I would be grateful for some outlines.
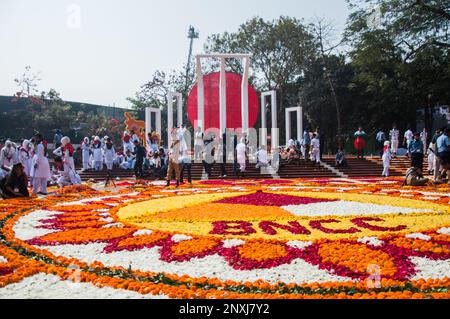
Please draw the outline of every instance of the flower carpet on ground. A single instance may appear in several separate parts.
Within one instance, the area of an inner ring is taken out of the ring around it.
[[[115,189],[93,188],[86,186],[68,187],[45,198],[0,201],[0,298],[50,298],[64,296],[76,298],[364,298],[450,298],[450,189],[448,185],[416,188],[402,187],[400,179],[373,179],[329,179],[213,181],[197,181],[192,187],[166,188],[160,184],[130,181],[119,183]]]

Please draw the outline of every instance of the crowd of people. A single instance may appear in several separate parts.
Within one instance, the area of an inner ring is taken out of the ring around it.
[[[33,194],[47,195],[47,187],[50,182],[61,187],[82,183],[79,175],[76,171],[73,156],[75,151],[69,137],[61,137],[58,143],[55,143],[56,148],[53,153],[55,154],[54,165],[51,167],[48,157],[48,143],[41,134],[38,133],[29,140],[23,140],[20,146],[9,140],[6,141],[4,146],[0,151],[0,184],[1,196],[5,198],[16,197],[29,197],[28,186],[31,186]],[[60,135],[60,131],[57,131],[55,136]]]
[[[428,173],[433,176],[434,182],[439,183],[446,177],[448,178],[449,173],[446,168],[450,160],[449,128],[437,129],[434,135],[429,142],[429,136],[426,128],[421,132],[413,132],[410,127],[403,136],[403,146],[406,151],[405,155],[411,159],[411,168],[419,177],[423,177],[424,161],[428,160]],[[375,139],[380,150],[380,156],[382,157],[384,169],[382,175],[388,177],[392,159],[397,157],[400,145],[400,133],[395,124],[389,134],[389,139],[387,139],[383,131],[379,129]]]
[[[161,146],[160,136],[154,131],[150,132],[144,141],[133,131],[124,131],[118,152],[110,136],[93,136],[84,138],[80,147],[83,171],[93,170],[98,171],[106,170],[110,171],[117,167],[127,170],[133,170],[137,179],[148,176],[157,179],[165,179],[168,186],[173,178],[178,186],[183,183],[186,175],[188,183],[192,183],[192,161],[202,162],[206,178],[212,178],[213,165],[219,165],[221,178],[225,178],[229,173],[225,164],[229,162],[233,163],[233,176],[244,177],[250,157],[254,160],[257,169],[267,168],[273,163],[266,146],[262,145],[256,149],[250,146],[247,136],[228,135],[224,133],[219,139],[212,133],[205,134],[199,127],[194,133],[194,153],[188,146],[189,136],[185,125],[171,131],[171,143],[168,151]],[[27,186],[31,186],[33,194],[47,194],[47,183],[63,186],[81,184],[81,179],[75,168],[74,155],[76,151],[69,137],[63,135],[57,129],[53,141],[54,149],[52,166],[48,158],[48,143],[39,132],[31,140],[25,139],[19,146],[8,139],[0,152],[0,190],[3,197],[29,196]],[[375,138],[378,151],[383,163],[382,176],[389,177],[392,160],[398,156],[407,155],[411,160],[411,169],[406,173],[422,183],[425,179],[423,175],[424,161],[427,157],[429,175],[433,176],[434,182],[439,183],[450,176],[450,153],[449,128],[438,129],[430,140],[426,130],[414,133],[410,128],[405,132],[401,141],[399,131],[395,124],[387,136],[382,129],[378,130]],[[287,146],[279,149],[279,159],[288,163],[299,162],[303,159],[310,161],[315,165],[320,164],[322,155],[321,134],[318,128],[316,131],[305,130],[301,140],[290,139]],[[358,159],[363,159],[367,135],[360,126],[354,135],[354,145]],[[339,147],[335,159],[336,167],[349,167],[343,146]],[[400,146],[407,152],[400,155]]]
[[[279,150],[281,160],[287,161],[287,163],[300,163],[300,160],[303,159],[310,161],[315,165],[319,165],[322,157],[322,151],[321,134],[319,129],[313,132],[306,129],[303,133],[302,139],[298,140],[294,138],[291,138],[285,148],[281,147]]]

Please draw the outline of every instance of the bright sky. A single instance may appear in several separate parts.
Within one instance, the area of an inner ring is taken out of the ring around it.
[[[201,53],[206,36],[216,33],[236,31],[240,24],[257,15],[267,19],[274,19],[282,15],[292,16],[310,21],[315,17],[323,17],[334,22],[338,33],[342,32],[348,15],[348,8],[345,0],[230,0],[223,1],[209,0],[73,0],[0,0],[0,95],[11,95],[18,90],[13,80],[22,74],[26,65],[30,65],[34,71],[41,72],[40,90],[56,89],[65,100],[128,107],[126,97],[133,96],[140,86],[150,79],[156,69],[168,70],[181,69],[187,59],[189,43],[187,32],[190,24],[200,31],[200,39],[195,42],[194,53]]]

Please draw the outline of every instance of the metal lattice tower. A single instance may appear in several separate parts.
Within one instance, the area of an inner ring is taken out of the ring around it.
[[[186,69],[186,82],[185,87],[186,99],[187,97],[189,86],[189,76],[191,64],[191,61],[193,46],[194,39],[198,39],[199,37],[199,32],[195,30],[196,29],[192,26],[189,27],[188,37],[190,40],[190,46],[189,51],[187,64]]]

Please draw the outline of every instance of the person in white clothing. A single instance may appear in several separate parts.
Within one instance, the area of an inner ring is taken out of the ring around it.
[[[19,149],[18,157],[19,161],[23,165],[25,174],[29,177],[30,177],[31,168],[32,164],[33,152],[33,147],[32,143],[28,140],[23,140],[22,145]]]
[[[410,145],[414,138],[414,134],[411,129],[409,129],[405,132],[404,139],[404,145],[405,145],[408,150]]]
[[[290,139],[288,142],[287,148],[290,149],[293,147],[295,147],[295,143],[294,139]]]
[[[46,148],[43,142],[43,137],[41,134],[37,134],[34,138],[35,152],[32,163],[32,166],[30,174],[32,179],[33,194],[38,194],[47,195],[47,183],[51,178],[51,174],[49,162],[46,156]]]
[[[240,172],[242,176],[244,175],[246,168],[246,159],[247,161],[246,154],[246,148],[245,139],[243,138],[241,138],[240,143],[236,145],[237,163],[239,164],[240,168]]]
[[[432,175],[434,173],[435,165],[435,154],[431,151],[429,151],[428,154],[428,171],[429,175]],[[434,144],[430,144],[430,149],[432,149],[433,145]]]
[[[53,154],[57,156],[61,157],[64,167],[64,171],[68,174],[70,170],[75,170],[74,158],[73,157],[74,153],[74,149],[71,143],[70,142],[70,138],[68,137],[63,137],[61,140],[61,146],[53,151]]]
[[[110,138],[108,137],[106,140],[106,142],[104,148],[104,158],[107,169],[111,171],[113,168],[114,160],[116,156],[116,152],[114,148],[113,144]]]
[[[93,159],[94,167],[95,171],[101,171],[103,167],[103,157],[101,141],[99,137],[97,136],[96,136],[93,143],[92,147]]]
[[[185,125],[182,125],[177,131],[177,137],[180,142],[180,152],[184,153],[185,152],[186,152],[188,148],[187,149],[186,135],[187,129]]]
[[[428,150],[428,144],[427,146],[428,137],[428,133],[426,128],[424,128],[422,132],[420,134],[420,138],[423,144],[424,148],[424,155],[426,155]]]
[[[257,169],[262,168],[266,168],[269,166],[268,155],[266,150],[266,146],[262,145],[260,149],[255,155],[255,156],[257,159],[257,163],[256,167]]]
[[[317,163],[319,164],[320,162],[320,141],[316,134],[313,134],[313,138],[311,141],[311,156],[310,158],[314,165]]]
[[[18,155],[17,148],[15,144],[9,140],[5,141],[5,146],[1,149],[0,154],[0,167],[8,168],[7,169],[7,170],[11,169],[14,165],[18,163]]]
[[[140,143],[141,142],[139,137],[138,136],[133,129],[132,131],[131,129],[130,133],[130,137],[131,135],[130,141],[132,145],[132,152],[135,152],[135,143],[136,141]]]
[[[392,158],[392,154],[389,141],[386,141],[384,144],[384,149],[382,158],[383,162],[383,169],[382,176],[387,177],[389,177],[390,169],[390,163]]]
[[[135,158],[129,150],[126,154],[125,159],[120,165],[120,168],[127,170],[133,170],[135,165]]]
[[[66,136],[61,139],[62,148],[64,165],[68,168],[68,171],[72,170],[75,171],[75,167],[74,156],[75,150],[71,142],[70,138]]]
[[[53,178],[57,185],[61,188],[72,185],[80,185],[81,183],[81,178],[78,173],[74,170],[70,169],[68,170],[66,169],[67,165],[64,165],[64,167],[62,171],[57,169],[55,170]],[[55,164],[63,164],[61,159],[59,158],[55,159]],[[60,166],[62,165],[58,165],[56,166]]]
[[[133,152],[134,150],[134,148],[131,141],[131,137],[129,133],[126,131],[124,131],[124,134],[122,138],[123,144],[123,151],[125,155],[128,151]]]
[[[89,142],[90,142],[88,137],[85,137],[83,140],[81,147],[82,151],[82,164],[83,166],[82,171],[86,171],[90,169],[89,161],[90,157],[90,147]]]
[[[201,127],[198,127],[196,132],[195,133],[194,152],[194,157],[196,161],[200,161],[202,156],[202,152],[204,147],[204,134],[202,131]]]
[[[398,152],[399,143],[400,133],[396,126],[395,124],[389,134],[390,139],[391,149],[394,158],[395,158]]]

